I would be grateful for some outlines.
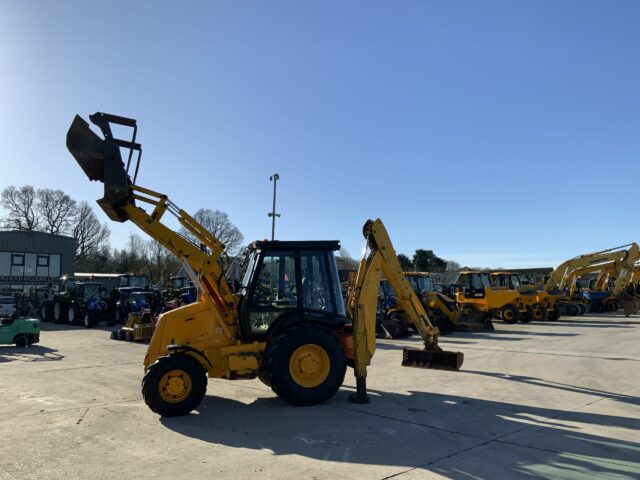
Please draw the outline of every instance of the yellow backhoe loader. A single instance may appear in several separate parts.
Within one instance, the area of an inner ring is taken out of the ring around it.
[[[427,272],[403,272],[423,305],[431,322],[442,332],[465,331],[490,331],[494,329],[490,313],[479,311],[470,304],[462,308],[452,299],[443,293],[437,292],[434,288],[432,275]],[[383,312],[384,318],[384,325],[388,330],[393,321],[399,321],[400,331],[408,333],[408,328],[411,324],[405,313],[396,300],[397,295],[386,281],[381,287],[384,308]]]
[[[357,391],[351,398],[358,402],[366,401],[366,369],[376,349],[375,320],[378,287],[381,270],[392,282],[424,341],[424,349],[403,349],[403,365],[458,370],[464,358],[460,352],[445,352],[438,345],[438,330],[431,325],[420,303],[402,274],[392,246],[380,221],[368,221],[364,228],[368,252],[361,261],[347,314],[342,298],[334,254],[339,248],[338,241],[258,241],[251,244],[245,254],[240,282],[233,289],[222,269],[223,244],[166,196],[136,184],[142,148],[136,141],[137,123],[132,119],[97,112],[88,118],[101,130],[103,138],[93,132],[86,121],[76,116],[67,134],[67,147],[88,178],[104,183],[104,196],[97,202],[111,220],[118,222],[130,221],[177,256],[199,292],[199,301],[161,314],[144,359],[143,398],[152,411],[165,416],[184,415],[196,408],[204,398],[208,378],[241,379],[260,378],[281,398],[293,405],[310,405],[323,402],[332,397],[343,383],[347,364],[354,365]],[[196,245],[162,222],[167,212],[198,241]],[[133,129],[131,141],[114,138],[112,124]],[[122,160],[121,148],[129,151],[126,166]]]

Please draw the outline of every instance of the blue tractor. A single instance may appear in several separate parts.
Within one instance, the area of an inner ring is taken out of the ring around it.
[[[155,311],[156,307],[159,303],[156,292],[134,287],[123,287],[118,289],[117,294],[117,299],[115,303],[112,321],[119,324],[124,323],[130,313],[137,313],[141,314],[143,310]]]
[[[75,325],[82,324],[85,328],[89,328],[104,319],[107,320],[108,308],[107,302],[103,298],[105,291],[101,283],[95,282],[72,282],[68,281],[65,285],[65,291],[55,295],[52,300],[44,300],[41,305],[41,316],[43,322],[67,323],[70,325]]]

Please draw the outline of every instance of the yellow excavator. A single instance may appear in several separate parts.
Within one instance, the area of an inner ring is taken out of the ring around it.
[[[361,403],[367,401],[366,384],[367,368],[376,350],[375,328],[377,296],[381,271],[392,281],[424,342],[424,349],[404,348],[402,364],[406,366],[458,370],[463,362],[463,353],[443,351],[438,345],[438,329],[433,326],[405,278],[385,229],[379,220],[366,222],[363,231],[368,248],[360,264],[347,313],[342,298],[334,254],[339,248],[338,241],[259,241],[251,243],[245,253],[240,281],[233,285],[226,279],[221,261],[225,246],[193,218],[164,195],[136,184],[142,148],[136,141],[138,123],[133,119],[97,112],[88,118],[102,133],[102,139],[81,116],[76,116],[67,134],[67,147],[88,178],[104,183],[104,196],[97,202],[112,221],[130,221],[177,256],[200,293],[197,302],[161,314],[144,359],[143,398],[151,410],[163,416],[185,415],[197,407],[205,396],[208,378],[241,379],[259,378],[281,398],[293,405],[311,405],[321,403],[332,397],[343,383],[347,364],[354,367],[357,390],[349,399]],[[162,222],[167,212],[198,241],[196,245]],[[113,137],[112,125],[132,128],[131,141]],[[126,165],[122,160],[121,149],[129,150]]]
[[[585,301],[571,296],[568,290],[575,277],[574,272],[581,270],[586,273],[590,271],[600,271],[608,265],[620,262],[622,282],[631,278],[633,265],[638,256],[640,248],[636,242],[575,257],[564,262],[554,270],[545,282],[544,289],[552,296],[557,299],[556,304],[559,309],[570,315],[577,315],[581,309],[587,309]],[[589,304],[595,301],[604,301],[604,297],[590,295],[584,297]]]

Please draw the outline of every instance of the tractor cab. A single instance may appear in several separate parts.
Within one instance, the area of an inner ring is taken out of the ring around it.
[[[413,288],[418,297],[422,297],[423,293],[434,291],[433,280],[431,275],[427,273],[419,272],[405,272],[405,276]]]
[[[85,303],[91,301],[97,301],[101,299],[103,295],[104,290],[101,283],[95,282],[76,282],[73,286],[73,298],[76,302],[80,302]]]
[[[518,289],[523,285],[519,275],[514,273],[506,272],[493,272],[490,276],[491,283],[493,287],[501,288],[506,289]]]
[[[347,319],[334,254],[340,248],[339,241],[256,241],[249,246],[244,261],[238,292],[241,298],[240,311],[241,335],[246,339],[252,340],[263,339],[280,329],[293,323],[308,322],[319,322],[330,328],[338,329],[347,323]]]
[[[150,285],[149,278],[144,275],[126,274],[119,277],[119,288],[127,287],[140,289],[144,290],[148,290]]]
[[[490,275],[485,272],[480,272],[468,271],[466,272],[460,272],[459,276],[455,284],[459,290],[456,296],[461,296],[464,298],[484,298],[486,295],[486,289],[491,288]]]

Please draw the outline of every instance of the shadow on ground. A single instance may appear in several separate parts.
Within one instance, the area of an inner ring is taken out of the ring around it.
[[[30,362],[53,361],[58,361],[64,358],[64,355],[58,354],[58,350],[36,344],[25,348],[18,348],[14,346],[0,346],[0,363],[15,361]]]
[[[496,401],[472,399],[458,396],[418,392],[406,394],[372,392],[372,403],[368,405],[354,405],[347,402],[345,388],[328,404],[312,407],[289,407],[276,398],[259,398],[249,404],[227,398],[207,396],[197,412],[185,417],[159,419],[164,426],[183,435],[206,442],[237,448],[272,451],[274,455],[297,455],[317,460],[403,467],[405,471],[416,469],[434,472],[455,479],[481,479],[527,477],[546,478],[565,478],[565,473],[579,473],[576,478],[594,478],[637,479],[640,472],[640,443],[583,433],[576,423],[636,430],[640,428],[640,420],[628,417],[550,409]]]

